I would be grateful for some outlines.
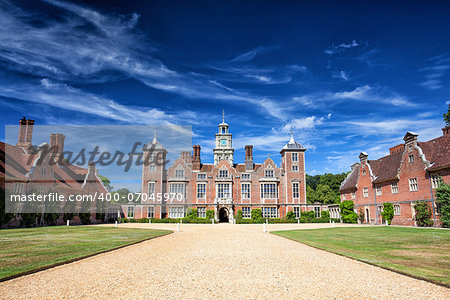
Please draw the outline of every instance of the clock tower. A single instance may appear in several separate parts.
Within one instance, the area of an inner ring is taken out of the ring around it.
[[[217,165],[221,160],[225,160],[231,165],[233,165],[233,158],[234,150],[232,147],[232,136],[230,132],[229,134],[228,128],[228,124],[224,120],[224,110],[223,112],[223,119],[222,123],[220,123],[218,127],[219,131],[215,136],[215,147],[213,151],[214,155],[214,165]]]

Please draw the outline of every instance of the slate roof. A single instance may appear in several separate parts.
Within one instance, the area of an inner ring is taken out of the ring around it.
[[[375,160],[368,160],[373,173],[375,177],[374,183],[382,182],[388,180],[395,179],[397,176],[398,170],[400,166],[403,152],[398,152],[393,154],[385,156],[379,159]]]
[[[426,159],[430,162],[431,166],[426,169],[430,171],[439,169],[447,167],[450,167],[450,135],[444,135],[429,141],[425,142],[419,142],[418,145],[422,149]]]
[[[359,165],[349,173],[344,181],[342,182],[339,190],[342,191],[355,188],[357,184],[359,179],[360,165]]]

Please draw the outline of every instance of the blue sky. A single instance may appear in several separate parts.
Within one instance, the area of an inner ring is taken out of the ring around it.
[[[312,174],[348,171],[360,151],[366,151],[373,160],[388,153],[388,147],[401,143],[406,130],[417,131],[420,140],[427,140],[441,135],[442,117],[450,100],[450,4],[443,1],[426,3],[422,1],[373,3],[362,1],[137,1],[8,1],[0,0],[0,117],[3,124],[16,125],[22,116],[35,119],[39,125],[94,124],[176,124],[193,125],[193,143],[202,145],[202,162],[211,162],[214,137],[224,108],[233,138],[236,162],[244,162],[244,144],[253,144],[255,161],[262,162],[269,154],[278,163],[280,159],[279,151],[289,139],[289,130],[293,127],[295,139],[307,147],[307,173]],[[4,126],[0,135],[4,141]]]

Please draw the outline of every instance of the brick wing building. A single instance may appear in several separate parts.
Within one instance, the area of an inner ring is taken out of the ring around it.
[[[391,224],[400,225],[416,225],[414,220],[415,212],[413,205],[418,201],[425,201],[431,208],[435,224],[439,226],[439,207],[436,201],[435,190],[442,183],[450,183],[450,144],[449,125],[443,129],[443,135],[435,139],[425,142],[419,142],[417,133],[407,132],[404,138],[404,143],[390,148],[390,154],[376,160],[368,160],[368,153],[362,152],[359,156],[360,161],[352,165],[351,171],[340,187],[341,201],[351,200],[355,203],[355,212],[364,214],[364,223],[382,223],[381,213],[383,208],[383,203],[388,202],[392,203],[394,207],[394,217]]]
[[[56,193],[65,197],[66,200],[69,195],[84,195],[98,193],[106,194],[107,191],[98,177],[97,171],[94,163],[90,163],[87,169],[76,166],[69,163],[61,163],[59,159],[63,156],[65,136],[61,134],[50,134],[50,144],[44,143],[38,146],[32,146],[33,129],[35,121],[24,118],[20,122],[18,141],[16,145],[11,145],[0,141],[0,178],[1,188],[8,188],[10,193],[17,195],[23,195],[31,193],[38,193],[43,195],[51,193]],[[95,220],[95,206],[92,209],[92,220]],[[75,223],[79,222],[79,218],[75,217],[73,221]],[[61,212],[64,212],[64,204],[61,204]]]
[[[229,131],[229,125],[222,120],[215,135],[214,164],[202,164],[201,159],[201,148],[198,144],[193,146],[193,152],[182,152],[180,157],[168,168],[164,165],[156,165],[144,166],[142,170],[142,193],[148,195],[157,195],[140,205],[129,205],[124,208],[127,217],[134,218],[179,218],[184,217],[188,207],[198,208],[199,217],[205,217],[207,210],[214,210],[216,221],[232,222],[237,210],[242,210],[244,218],[250,218],[252,209],[261,208],[264,217],[273,218],[284,217],[288,211],[293,211],[298,218],[301,211],[316,209],[321,210],[321,205],[306,205],[305,158],[305,148],[293,138],[292,133],[289,141],[281,150],[281,165],[277,166],[270,157],[260,164],[253,162],[253,145],[245,145],[245,158],[244,163],[235,163],[232,142],[232,135]],[[150,155],[161,155],[164,161],[167,152],[155,137],[152,142],[144,147],[144,160]],[[172,193],[177,195],[176,199],[164,200],[164,193]]]

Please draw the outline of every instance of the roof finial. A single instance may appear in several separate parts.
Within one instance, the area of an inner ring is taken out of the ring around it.
[[[289,144],[295,143],[293,135],[293,129],[291,125],[290,135],[291,134],[289,143],[291,143]]]
[[[157,131],[155,127],[154,132],[154,137],[156,140],[157,136]]]
[[[223,110],[223,123],[225,123],[224,119],[225,115],[224,108]]]
[[[291,125],[290,134],[291,132],[291,137],[293,137],[293,129]]]

